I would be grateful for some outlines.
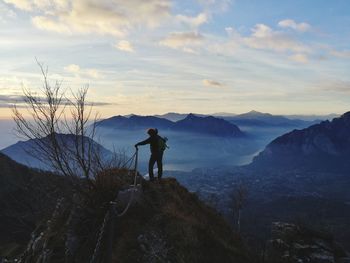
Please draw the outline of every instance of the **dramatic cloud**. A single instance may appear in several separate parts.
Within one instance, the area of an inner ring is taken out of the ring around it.
[[[224,85],[224,84],[214,80],[204,79],[202,82],[204,86],[213,87],[223,87]]]
[[[194,53],[196,51],[193,49],[195,46],[199,46],[203,42],[204,38],[200,33],[194,32],[174,32],[167,36],[167,37],[160,41],[160,45],[170,47],[170,48],[182,50],[186,52]]]
[[[114,46],[118,49],[122,51],[129,52],[134,52],[134,49],[132,45],[129,41],[123,40],[120,41]]]
[[[27,1],[21,0],[5,0],[5,2],[14,5],[15,7],[33,14],[32,21],[35,26],[41,29],[63,33],[94,33],[114,35],[120,37],[126,35],[131,28],[142,25],[150,27],[158,26],[163,19],[170,16],[170,12],[171,4],[170,0],[130,0],[126,1],[122,0],[86,0],[72,1],[54,0],[50,1],[44,0],[31,0]]]
[[[287,19],[279,22],[278,25],[279,26],[283,28],[291,28],[297,31],[302,32],[310,31],[311,27],[308,23],[303,22],[301,23],[297,23],[293,20],[291,19]]]

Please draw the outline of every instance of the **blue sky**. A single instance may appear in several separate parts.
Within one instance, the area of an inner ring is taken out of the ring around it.
[[[281,114],[314,114],[341,113],[349,110],[350,94],[350,2],[346,0],[295,0],[291,1],[223,0],[174,1],[168,0],[111,0],[85,0],[75,1],[53,0],[1,0],[0,8],[0,117],[10,117],[9,105],[20,98],[22,86],[37,90],[41,85],[41,76],[35,58],[48,65],[51,80],[62,80],[65,88],[74,90],[86,84],[90,85],[89,100],[104,104],[97,107],[103,117],[127,113],[146,114],[164,113],[169,111],[206,113],[225,112],[239,113],[251,110]]]

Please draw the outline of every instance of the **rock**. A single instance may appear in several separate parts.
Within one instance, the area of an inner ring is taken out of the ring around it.
[[[127,205],[130,200],[131,196],[132,197],[131,204],[132,205],[140,201],[141,199],[142,193],[142,189],[141,185],[136,185],[136,187],[130,186],[131,187],[124,190],[118,192],[117,200],[118,204],[119,204],[124,207]]]

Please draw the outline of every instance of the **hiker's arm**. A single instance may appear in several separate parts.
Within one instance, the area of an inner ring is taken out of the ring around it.
[[[136,145],[135,143],[135,147],[140,146],[138,145],[143,145],[150,144],[151,140],[151,138],[149,138],[145,140],[137,143]]]

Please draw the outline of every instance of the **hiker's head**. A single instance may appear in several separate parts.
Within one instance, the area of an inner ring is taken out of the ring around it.
[[[150,136],[154,136],[157,135],[158,131],[157,129],[151,128],[150,129],[149,128],[147,132]]]

